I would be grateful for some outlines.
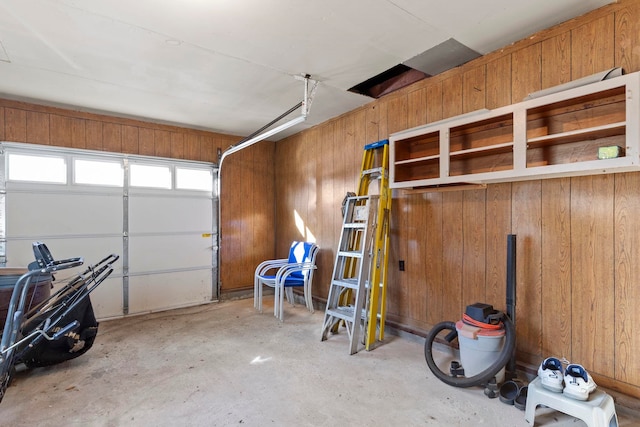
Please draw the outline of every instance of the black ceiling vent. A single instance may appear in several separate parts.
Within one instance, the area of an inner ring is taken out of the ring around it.
[[[350,88],[349,91],[374,98],[378,98],[429,76],[429,75],[405,65],[399,64],[369,79]]]

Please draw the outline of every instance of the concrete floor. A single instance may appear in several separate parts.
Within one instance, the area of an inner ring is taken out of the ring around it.
[[[285,307],[285,323],[280,323],[269,311],[272,306],[266,296],[264,315],[255,312],[251,299],[237,300],[101,323],[95,346],[81,357],[58,365],[17,374],[0,406],[0,426],[266,426],[527,426],[523,411],[484,396],[482,388],[461,389],[449,386],[436,379],[428,369],[424,359],[422,338],[387,334],[384,344],[372,351],[349,356],[346,332],[332,336],[325,342],[320,341],[323,313],[310,314],[302,305]],[[537,410],[536,425],[561,426],[580,426],[584,423],[549,409]],[[618,410],[620,426],[638,425],[637,419]]]

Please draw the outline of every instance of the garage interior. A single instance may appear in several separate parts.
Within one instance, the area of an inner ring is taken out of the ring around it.
[[[101,326],[94,346],[86,355],[59,365],[17,374],[0,406],[0,423],[10,425],[334,425],[394,424],[413,425],[528,425],[521,411],[484,396],[481,388],[460,389],[440,383],[425,366],[422,344],[431,327],[444,320],[456,320],[470,303],[483,302],[505,311],[506,235],[517,234],[517,358],[520,375],[534,377],[541,360],[551,355],[584,365],[598,385],[614,397],[620,425],[637,425],[640,406],[640,335],[633,330],[640,319],[638,215],[640,171],[589,173],[441,188],[393,189],[386,320],[390,333],[376,349],[348,355],[344,333],[321,343],[320,332],[342,222],[341,201],[357,185],[364,146],[406,130],[485,109],[489,111],[519,103],[530,94],[618,67],[627,75],[640,71],[640,1],[546,1],[533,7],[502,0],[489,6],[468,1],[455,5],[402,1],[315,2],[309,5],[286,1],[245,4],[84,2],[64,1],[2,2],[0,22],[0,139],[8,148],[124,158],[131,162],[172,162],[219,171],[220,190],[195,202],[192,193],[160,198],[201,206],[214,223],[180,229],[169,228],[185,212],[170,210],[163,231],[141,228],[139,246],[132,245],[131,261],[138,247],[162,264],[131,275],[122,265],[92,299]],[[320,248],[313,280],[314,314],[307,312],[303,304],[286,305],[283,323],[269,314],[274,297],[265,294],[263,315],[252,308],[254,270],[262,261],[284,257],[293,241],[314,241]],[[74,231],[59,236],[60,223],[38,224],[38,234],[14,233],[11,182],[7,183],[5,253],[8,267],[26,267],[31,241],[42,237],[59,258],[81,255],[91,262],[106,252],[121,252],[129,236],[117,230],[104,235],[90,229],[87,235],[110,243],[92,243]],[[301,100],[304,75],[319,83],[305,121],[229,155],[218,170],[221,155]],[[190,284],[174,274],[201,271],[202,263],[168,264],[183,252],[175,242],[195,244],[211,263],[202,293],[181,302],[179,289]],[[576,425],[574,418],[539,408],[535,421],[541,425]],[[151,202],[158,191],[138,192],[148,208],[168,206]],[[372,79],[401,64],[403,73],[381,80]],[[147,303],[166,290],[169,296],[155,305]],[[137,222],[142,226],[153,223],[151,214]],[[76,218],[61,211],[53,218]]]

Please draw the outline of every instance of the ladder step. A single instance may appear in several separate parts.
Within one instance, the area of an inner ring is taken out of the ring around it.
[[[374,175],[374,174],[378,175],[382,175],[384,170],[384,168],[382,167],[378,167],[374,168],[365,170],[362,171],[362,175]],[[386,173],[385,171],[385,175],[386,177]]]
[[[358,258],[362,258],[363,256],[361,252],[353,251],[339,251],[337,254],[338,257]]]
[[[345,223],[344,226],[344,228],[353,229],[364,229],[366,228],[366,224],[362,223]]]
[[[339,279],[336,279],[332,280],[332,285],[335,285],[351,289],[358,289],[359,285],[358,279],[356,278],[343,278]]]
[[[351,306],[341,306],[333,308],[326,308],[326,314],[346,321],[352,323],[354,322],[355,307]],[[361,315],[360,319],[364,319],[366,315],[365,309],[361,310]]]

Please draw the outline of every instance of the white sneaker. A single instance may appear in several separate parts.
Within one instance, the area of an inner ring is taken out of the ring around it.
[[[597,386],[589,374],[581,365],[575,364],[570,364],[566,369],[564,378],[565,386],[563,392],[565,395],[578,400],[588,400],[589,394],[595,390]]]
[[[549,390],[560,394],[563,390],[563,370],[561,362],[557,358],[551,357],[547,357],[541,364],[538,370],[538,376],[540,377],[542,386]]]

